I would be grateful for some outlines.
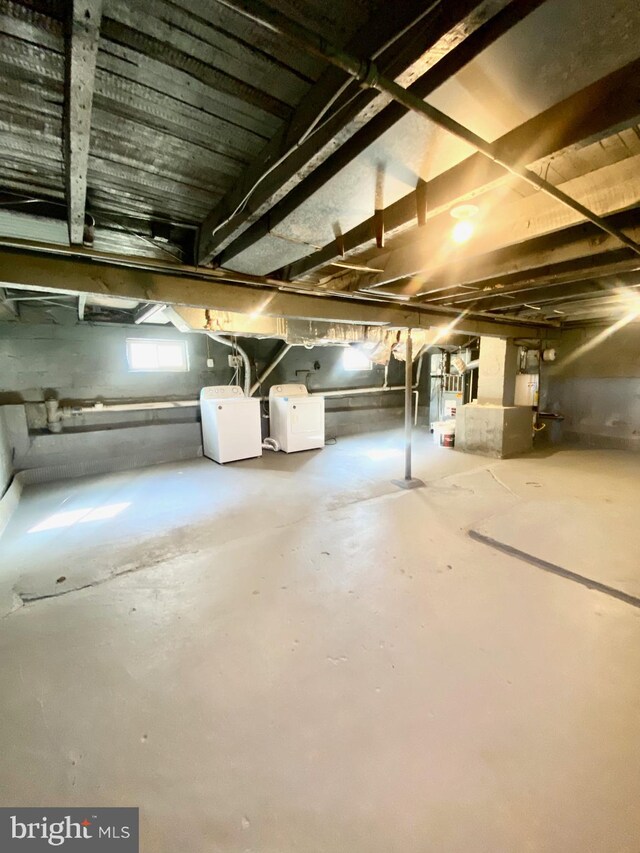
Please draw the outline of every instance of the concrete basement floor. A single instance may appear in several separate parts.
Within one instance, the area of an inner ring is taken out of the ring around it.
[[[205,459],[28,488],[0,543],[3,617],[0,621],[1,800],[3,805],[140,806],[143,853],[391,853],[512,853],[524,851],[638,853],[640,840],[640,609],[470,539],[469,528],[638,597],[640,593],[638,511],[640,454],[569,449],[507,461],[488,460],[435,447],[424,432],[417,435],[415,469],[428,485],[418,491],[400,492],[388,482],[402,472],[401,433],[378,433],[344,440],[313,454],[275,455],[222,467]]]

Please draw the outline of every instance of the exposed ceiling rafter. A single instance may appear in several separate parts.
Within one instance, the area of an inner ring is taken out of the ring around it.
[[[372,265],[383,268],[384,272],[366,276],[364,284],[367,288],[383,286],[391,282],[413,277],[415,293],[426,291],[432,276],[438,277],[448,265],[454,275],[456,267],[467,266],[474,257],[480,259],[487,253],[576,225],[582,220],[580,212],[567,206],[554,204],[543,193],[535,193],[492,210],[480,224],[477,235],[463,247],[453,247],[449,238],[451,219],[446,216],[411,242],[372,259]],[[636,155],[561,184],[557,191],[582,199],[582,203],[597,213],[598,220],[605,226],[613,241],[619,240],[617,233],[625,233],[625,250],[629,251],[629,243],[636,246],[635,241],[619,228],[613,214],[634,206],[640,197],[640,155]],[[640,262],[640,252],[633,252]]]
[[[72,245],[82,245],[84,232],[92,106],[95,81],[95,73],[102,12],[102,0],[73,0],[69,10],[69,35],[67,41],[67,63],[64,132],[65,136],[65,163],[69,240]]]
[[[636,272],[612,276],[606,276],[593,280],[581,281],[574,283],[558,283],[551,285],[530,288],[515,294],[496,295],[483,301],[477,301],[482,307],[482,311],[502,311],[511,313],[513,310],[529,304],[554,306],[575,299],[587,299],[604,297],[617,293],[623,293],[627,290],[640,287],[640,273]]]
[[[343,145],[301,181],[296,187],[222,251],[217,260],[223,266],[267,234],[284,219],[303,204],[305,200],[348,165],[403,117],[408,110],[397,102],[392,102],[362,127]],[[522,0],[506,6],[450,50],[407,89],[423,99],[457,73],[495,41],[542,4],[546,0]],[[418,190],[415,205],[416,212],[427,200],[427,194]],[[371,221],[371,234],[375,234],[375,214]],[[386,215],[383,219],[386,231]]]
[[[261,215],[335,150],[337,145],[385,106],[387,101],[371,89],[358,91],[357,85],[337,69],[330,67],[303,100],[290,121],[275,135],[233,188],[205,219],[200,230],[198,263],[206,264],[255,218]],[[386,73],[398,78],[420,60],[423,65],[433,50],[433,59],[460,42],[499,5],[491,0],[449,0],[445,3],[424,4],[415,0],[405,0],[394,7],[395,34],[389,31],[390,15],[376,14],[350,41],[346,48],[365,61],[372,57],[379,59]],[[343,95],[347,87],[353,95],[346,103]],[[242,14],[242,10],[231,4],[220,3]],[[321,123],[316,126],[317,116],[323,116]],[[411,27],[418,20],[419,26]]]
[[[532,164],[561,150],[589,141],[596,141],[618,127],[635,124],[640,114],[640,58],[553,106],[496,140],[493,146],[498,155],[521,163]],[[427,221],[457,203],[469,200],[510,180],[504,170],[478,153],[432,179],[420,191],[427,196]],[[386,233],[392,235],[416,223],[417,203],[415,193],[410,193],[385,209],[384,214]],[[298,278],[326,265],[339,256],[337,244],[330,244],[275,273],[285,279]],[[374,225],[372,217],[342,235],[343,252],[348,254],[373,243]]]
[[[278,11],[272,9],[260,0],[218,0],[264,28],[277,33],[348,73],[363,86],[374,89],[388,96],[474,148],[489,160],[529,185],[539,190],[579,216],[589,220],[604,232],[609,233],[640,256],[640,246],[583,203],[518,162],[495,153],[493,145],[455,119],[429,104],[381,72],[374,62],[364,63],[353,55],[316,35],[303,26],[287,19]]]
[[[443,309],[428,310],[422,307],[371,301],[364,298],[325,296],[318,294],[282,292],[274,287],[236,284],[211,278],[158,272],[150,268],[116,266],[108,263],[94,263],[63,256],[57,257],[44,253],[22,252],[7,249],[0,251],[0,279],[15,288],[37,288],[49,292],[77,296],[82,293],[100,297],[108,296],[169,305],[173,304],[249,314],[279,317],[417,328],[446,327],[449,331],[509,337],[527,335],[544,337],[553,331],[548,325],[526,324],[489,320],[463,312],[461,316]]]
[[[620,248],[614,238],[601,234],[589,223],[584,223],[557,233],[534,239],[453,265],[429,280],[423,291],[416,294],[426,300],[449,299],[467,294],[469,285],[481,287],[499,283],[503,287],[553,276],[560,270],[580,273],[609,267],[627,271],[630,265],[640,268],[640,262],[634,254],[625,249]],[[635,239],[640,241],[640,212],[626,211],[610,218]],[[399,285],[398,293],[402,293],[402,285]]]

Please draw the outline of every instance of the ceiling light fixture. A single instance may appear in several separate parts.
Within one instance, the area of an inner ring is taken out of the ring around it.
[[[475,229],[475,224],[472,220],[478,214],[479,210],[477,206],[470,204],[463,204],[455,207],[450,211],[453,218],[458,220],[452,229],[451,236],[454,243],[461,244],[466,242],[473,236]]]
[[[451,237],[455,243],[460,244],[467,242],[473,235],[475,228],[474,223],[468,220],[460,220],[455,225],[451,233]]]
[[[474,218],[479,213],[479,209],[476,205],[470,204],[461,204],[463,205],[458,205],[451,209],[451,216],[456,219],[461,220]]]

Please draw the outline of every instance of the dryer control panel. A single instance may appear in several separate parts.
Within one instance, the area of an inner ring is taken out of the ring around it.
[[[242,388],[239,386],[226,385],[222,386],[210,386],[201,388],[200,399],[202,400],[219,399],[230,399],[244,396]]]
[[[273,397],[283,397],[308,396],[308,391],[305,384],[289,383],[280,385],[272,386],[269,393],[270,398]]]

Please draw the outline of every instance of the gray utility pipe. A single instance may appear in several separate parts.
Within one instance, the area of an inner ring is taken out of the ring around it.
[[[387,386],[386,379],[388,363],[385,368],[385,384],[382,386],[366,387],[350,389],[338,389],[320,390],[309,393],[316,395],[328,397],[349,396],[362,394],[379,393],[390,391],[400,391],[405,389],[405,385],[397,386]],[[415,380],[412,386],[412,390],[417,390],[421,376],[423,356],[419,356]]]
[[[252,396],[264,381],[271,373],[293,346],[293,344],[285,344],[272,361],[266,368],[250,389],[248,396]]]
[[[211,332],[207,332],[209,337],[219,343],[231,348],[235,348],[242,359],[244,365],[243,390],[245,396],[250,396],[251,368],[249,358],[245,350],[225,337]]]
[[[409,110],[421,114],[453,135],[466,142],[493,162],[575,211],[640,256],[640,246],[620,230],[568,195],[524,166],[510,162],[495,154],[493,145],[455,120],[380,73],[374,62],[362,61],[332,44],[319,35],[290,19],[260,0],[216,0],[222,5],[245,17],[254,23],[286,39],[346,72],[364,88],[374,88],[389,96]]]

